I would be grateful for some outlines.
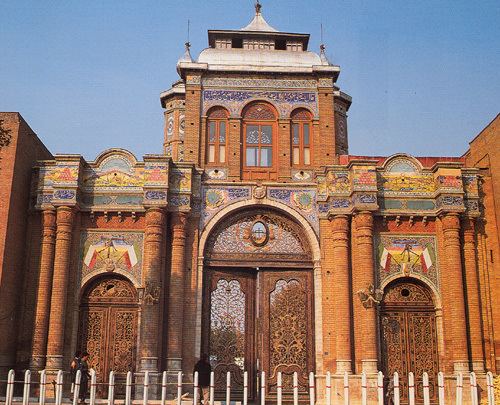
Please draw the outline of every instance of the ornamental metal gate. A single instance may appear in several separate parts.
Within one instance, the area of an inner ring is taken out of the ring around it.
[[[224,398],[226,390],[226,372],[231,371],[232,396],[236,399],[241,399],[243,394],[243,371],[247,371],[249,378],[249,396],[255,399],[257,392],[258,376],[261,371],[266,371],[266,400],[271,401],[276,398],[278,372],[282,372],[283,396],[292,396],[293,388],[292,382],[294,371],[298,373],[299,394],[306,396],[308,392],[308,371],[314,370],[314,357],[312,287],[312,271],[304,270],[243,269],[211,268],[205,272],[203,339],[203,349],[209,356],[215,376],[215,390],[216,398]]]
[[[431,294],[426,286],[409,281],[392,284],[386,288],[381,310],[381,322],[383,371],[386,376],[398,372],[401,381],[400,385],[401,404],[408,404],[408,373],[413,372],[415,376],[415,395],[416,403],[423,403],[423,389],[422,374],[427,371],[429,378],[429,390],[431,402],[437,402],[437,391],[438,355],[435,310]]]

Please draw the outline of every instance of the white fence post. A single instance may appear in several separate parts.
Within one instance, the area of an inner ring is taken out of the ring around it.
[[[282,405],[282,374],[280,370],[277,375],[277,405]]]
[[[378,401],[378,405],[384,405],[384,376],[382,372],[380,371],[379,370],[377,377],[377,389]]]
[[[294,405],[298,405],[298,376],[297,372],[294,372],[293,377],[293,401]]]
[[[331,375],[329,371],[328,371],[326,375],[326,405],[331,405]]]
[[[40,389],[39,398],[39,405],[45,405],[46,385],[46,370],[42,370],[40,373],[40,384],[39,391]]]
[[[261,402],[260,400],[261,405],[265,405],[266,391],[266,390],[265,371],[262,371],[261,376],[261,390],[260,388]]]
[[[248,403],[248,373],[249,372],[245,371],[243,377],[243,405],[247,405]]]
[[[74,385],[73,388],[73,405],[77,405],[78,403],[80,390],[81,378],[81,370],[77,370],[76,372]]]
[[[231,388],[231,374],[228,370],[226,377],[226,405],[228,405],[230,404]]]
[[[145,371],[144,373],[143,390],[143,405],[148,405],[149,383],[149,371]]]
[[[115,375],[114,371],[110,371],[109,376],[108,395],[108,405],[114,405],[114,398],[115,392],[114,394],[115,380]]]
[[[494,405],[495,403],[494,391],[493,376],[492,372],[488,372],[487,375],[487,391],[488,405]]]
[[[90,390],[90,405],[95,405],[96,397],[97,384],[96,377],[96,373],[94,369],[91,369],[90,372],[91,379]]]
[[[194,372],[193,392],[193,405],[197,405],[198,404],[199,392],[198,383],[199,385],[199,375],[197,371]]]
[[[309,399],[310,405],[314,405],[315,403],[315,377],[313,372],[310,372],[309,375]]]
[[[125,404],[123,405],[131,405],[132,403],[132,372],[130,371],[128,372],[127,373],[126,379],[125,398]]]
[[[462,373],[458,373],[456,379],[456,405],[462,405],[462,401],[463,399],[462,395],[463,391],[463,377]]]
[[[443,372],[439,372],[438,375],[438,395],[439,405],[445,405],[445,393],[444,378],[444,374]]]
[[[473,371],[470,374],[470,382],[471,400],[471,404],[474,405],[478,405],[478,395],[477,382],[476,375]]]
[[[414,374],[413,372],[409,372],[408,375],[408,393],[409,405],[415,405],[415,387]]]
[[[7,381],[6,396],[6,405],[12,405],[13,399],[14,386],[15,374],[14,370],[10,369],[8,375]]]
[[[63,379],[63,372],[64,371],[60,370],[57,372],[56,381],[56,387],[55,404],[57,405],[61,405],[62,401],[62,397]]]
[[[399,380],[399,376],[397,372],[394,373],[393,388],[393,401],[394,405],[400,405],[400,393]]]
[[[424,405],[430,405],[430,401],[429,382],[429,377],[427,372],[424,372],[423,375],[423,389]]]
[[[23,405],[29,405],[30,386],[31,380],[31,371],[26,369],[24,378],[23,397]]]
[[[161,405],[165,405],[166,401],[167,391],[167,372],[165,371],[163,371],[162,376],[162,386],[161,384],[162,389],[161,394]]]
[[[367,381],[366,374],[363,370],[361,377],[361,404],[363,405],[367,405]]]
[[[180,371],[178,372],[177,385],[177,405],[181,405],[182,401],[182,372]]]
[[[215,381],[214,372],[211,372],[210,375],[210,381],[209,394],[210,398],[209,399],[210,405],[214,405],[214,399],[215,391],[214,393],[215,387]]]
[[[343,388],[344,396],[344,405],[349,405],[350,401],[349,394],[349,377],[347,372],[344,372]]]

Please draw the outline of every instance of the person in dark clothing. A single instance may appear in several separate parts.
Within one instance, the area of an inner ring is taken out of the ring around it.
[[[70,366],[71,386],[71,393],[75,392],[74,391],[74,386],[76,377],[76,373],[79,367],[79,364],[81,360],[81,351],[76,351],[74,357],[71,362]]]
[[[210,363],[209,363],[207,354],[204,353],[196,364],[194,368],[194,372],[198,372],[198,384],[200,389],[199,402],[205,405],[209,403],[209,395],[210,377],[212,369]]]
[[[80,403],[84,404],[88,389],[88,382],[90,377],[88,361],[89,356],[89,352],[83,352],[79,365],[79,369],[81,373],[80,389],[79,394],[80,399]]]

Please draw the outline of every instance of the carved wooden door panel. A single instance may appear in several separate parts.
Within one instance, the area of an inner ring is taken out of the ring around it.
[[[276,397],[278,372],[282,371],[283,394],[285,398],[293,395],[293,373],[298,372],[299,395],[307,395],[308,389],[308,373],[314,369],[314,344],[313,307],[312,294],[313,288],[311,271],[265,271],[261,273],[260,292],[262,304],[259,315],[261,327],[259,351],[263,369],[266,373],[267,379],[267,396],[271,401]]]
[[[115,391],[117,395],[122,394],[120,388],[125,381],[127,371],[134,371],[137,345],[138,310],[136,292],[135,288],[126,280],[110,278],[96,280],[87,290],[82,300],[80,322],[79,347],[89,352],[89,366],[95,369],[98,383],[107,383],[111,369],[116,372],[116,385]],[[98,393],[100,397],[106,395],[106,385],[98,385]]]
[[[231,372],[231,394],[233,399],[241,399],[243,395],[243,372],[247,370],[249,378],[249,396],[253,398],[255,389],[254,378],[255,370],[254,366],[255,300],[255,274],[248,271],[236,271],[232,270],[224,271],[208,270],[205,277],[205,302],[203,350],[208,353],[215,377],[215,395],[217,399],[225,397],[227,371]]]
[[[414,373],[416,386],[415,393],[417,403],[423,403],[423,385],[422,378],[423,372],[427,372],[429,376],[429,388],[431,401],[435,402],[437,398],[437,383],[438,361],[436,322],[433,302],[430,294],[426,287],[408,282],[395,285],[386,291],[382,305],[381,320],[382,346],[382,355],[384,372],[385,376],[391,376],[397,371],[400,377],[400,381],[402,404],[408,403],[408,375],[410,371]]]

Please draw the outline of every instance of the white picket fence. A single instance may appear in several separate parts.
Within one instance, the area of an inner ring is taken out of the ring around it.
[[[15,381],[15,370],[10,370],[7,379],[5,399],[5,405],[10,405],[21,401],[14,397],[14,387],[16,383],[23,384],[22,405],[28,405],[33,402],[30,393],[33,388],[39,388],[38,405],[45,405],[47,395],[47,371],[40,371],[40,378],[38,382],[31,382],[31,373],[28,369],[24,374],[24,381]],[[133,383],[133,375],[131,371],[127,373],[125,385],[125,398],[124,405],[132,405],[132,392],[134,386],[142,388],[142,404],[146,405],[151,401],[150,397],[151,381],[152,374],[147,371],[141,374],[141,384]],[[468,389],[463,385],[463,376],[460,372],[456,377],[455,389],[456,387],[455,405],[463,405],[467,389],[470,393],[470,404],[479,405],[479,395],[476,374],[472,371],[469,376],[470,383]],[[315,405],[317,392],[316,378],[325,378],[324,393],[324,403],[328,405],[332,404],[332,377],[329,372],[324,376],[316,376],[312,371],[309,375],[309,405]],[[63,401],[63,371],[57,371],[54,388],[55,405],[61,405]],[[392,378],[392,391],[390,395],[394,405],[400,405],[401,387],[397,371]],[[107,405],[115,405],[115,373],[111,370],[107,384]],[[177,393],[173,403],[180,405],[187,400],[182,388],[188,384],[183,383],[183,376],[180,371],[177,375]],[[385,396],[384,389],[384,374],[378,371],[376,388],[377,392],[376,399],[378,405],[384,405]],[[369,400],[373,403],[376,398],[369,398],[369,392],[366,373],[361,374],[361,405],[367,405]],[[492,373],[488,372],[486,376],[486,385],[487,405],[495,405],[495,398]],[[345,373],[343,379],[343,404],[348,405],[358,401],[351,401],[350,384],[351,376]],[[414,373],[409,373],[408,380],[408,399],[409,405],[415,405],[416,386]],[[445,405],[445,381],[443,372],[438,372],[438,405]],[[97,380],[95,371],[90,369],[90,405],[96,405]],[[192,388],[192,405],[197,405],[201,394],[198,382],[198,373],[195,372],[193,382],[189,384]],[[161,405],[173,402],[167,400],[167,389],[169,385],[167,372],[163,372],[161,382]],[[424,372],[422,378],[423,395],[424,405],[430,405],[429,375]],[[71,399],[72,405],[78,405],[81,379],[81,374],[78,370]],[[260,376],[260,383],[259,400],[261,405],[266,405],[266,375],[263,371]],[[280,371],[277,376],[277,384],[276,401],[278,405],[282,405],[283,399],[282,375]],[[293,405],[299,405],[299,392],[298,375],[293,373]],[[244,371],[243,382],[243,395],[242,404],[247,405],[249,398],[248,374]],[[227,372],[225,404],[231,404],[231,373]],[[215,395],[214,372],[210,375],[209,398],[210,405],[214,405]]]

